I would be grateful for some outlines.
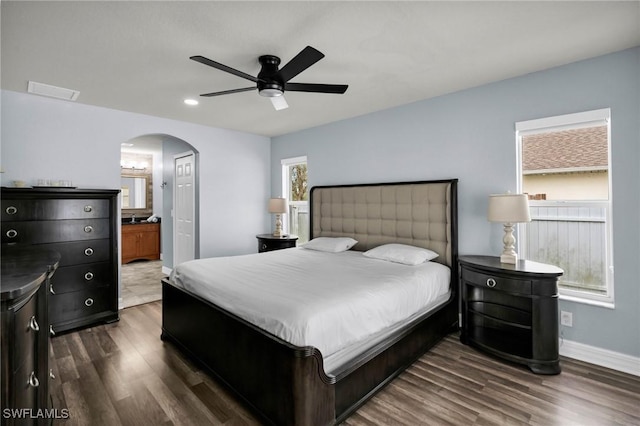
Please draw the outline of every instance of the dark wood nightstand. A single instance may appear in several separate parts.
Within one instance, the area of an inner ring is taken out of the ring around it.
[[[461,256],[459,260],[460,265],[461,315],[461,341],[504,359],[528,366],[535,374],[560,374],[558,331],[558,293],[557,280],[563,273],[562,269],[555,266],[520,259],[516,265],[501,263],[499,257],[481,256]]]
[[[287,248],[296,247],[296,242],[298,237],[294,235],[287,235],[280,237],[273,236],[272,234],[260,234],[255,237],[258,239],[258,251],[259,253]]]

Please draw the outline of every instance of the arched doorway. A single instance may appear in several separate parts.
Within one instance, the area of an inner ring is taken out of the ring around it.
[[[121,293],[120,304],[122,308],[161,299],[160,279],[170,273],[174,265],[174,241],[175,223],[171,213],[175,210],[174,177],[174,156],[187,152],[193,153],[195,166],[197,163],[198,151],[187,142],[174,136],[165,134],[148,134],[133,138],[122,143],[121,150],[121,170],[132,164],[127,162],[134,156],[146,156],[151,180],[149,209],[147,209],[146,214],[137,218],[143,220],[152,215],[159,219],[160,229],[161,260],[154,262],[133,262],[122,266],[121,275]],[[191,200],[193,212],[193,253],[196,258],[199,254],[198,179],[198,169],[193,167],[194,192]],[[123,223],[129,220],[131,215],[122,210]]]

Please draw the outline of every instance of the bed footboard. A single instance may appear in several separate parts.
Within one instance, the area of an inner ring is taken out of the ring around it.
[[[163,279],[163,308],[162,339],[171,341],[222,382],[247,404],[264,423],[283,425],[320,425],[333,424],[335,420],[335,379],[324,373],[321,354],[315,348],[294,346],[211,304],[174,286]]]

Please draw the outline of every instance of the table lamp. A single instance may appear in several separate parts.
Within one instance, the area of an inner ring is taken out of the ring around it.
[[[504,230],[505,234],[503,239],[504,245],[503,253],[500,258],[501,263],[517,264],[518,255],[515,249],[516,240],[513,234],[514,223],[530,222],[531,220],[527,194],[514,194],[508,193],[506,194],[493,194],[489,196],[488,215],[488,220],[492,222],[499,222],[504,224]]]
[[[272,236],[279,237],[283,236],[281,215],[287,213],[288,207],[286,198],[270,198],[268,205],[268,209],[269,213],[276,214],[275,230]]]

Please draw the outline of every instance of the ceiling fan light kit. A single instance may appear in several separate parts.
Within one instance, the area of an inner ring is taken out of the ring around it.
[[[279,110],[289,107],[283,96],[285,91],[311,92],[320,93],[342,94],[346,92],[348,85],[302,83],[289,83],[290,80],[323,58],[323,54],[311,46],[307,46],[290,61],[279,69],[280,59],[273,55],[261,55],[258,60],[262,68],[256,77],[199,55],[190,57],[193,60],[220,70],[254,82],[256,86],[201,94],[200,96],[209,97],[243,92],[257,89],[260,96],[271,98],[274,109]],[[280,99],[277,103],[274,99]]]
[[[268,99],[270,99],[272,104],[277,111],[288,108],[288,104],[284,96],[279,96],[277,97],[272,97]]]
[[[259,94],[264,97],[270,97],[268,98],[282,96],[284,92],[280,89],[273,87],[275,88],[264,88],[259,90]]]

